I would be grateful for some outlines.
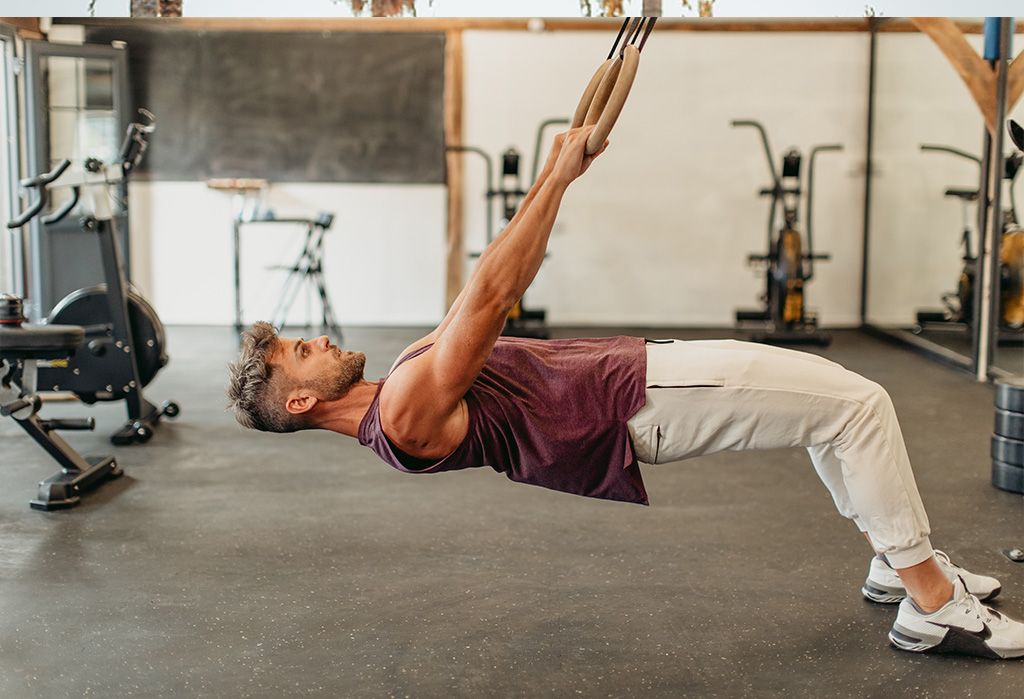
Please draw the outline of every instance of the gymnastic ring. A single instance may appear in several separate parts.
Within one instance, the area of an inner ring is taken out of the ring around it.
[[[624,61],[620,58],[614,59],[608,67],[600,82],[584,119],[583,126],[595,125],[598,121],[606,106],[613,91]]]
[[[594,130],[590,134],[585,151],[587,155],[592,155],[601,149],[621,113],[634,81],[638,69],[640,53],[634,45],[627,45],[624,50],[620,69],[617,74],[612,91],[601,111]],[[600,89],[595,96],[595,102],[600,96]]]
[[[617,58],[611,58],[604,62],[596,71],[587,86],[580,100],[573,117],[571,124],[571,128],[577,128],[583,126],[586,116],[598,87],[610,66],[618,60]]]

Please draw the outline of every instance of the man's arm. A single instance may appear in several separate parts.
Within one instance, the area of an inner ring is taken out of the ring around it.
[[[416,344],[420,345],[435,341],[445,330],[458,314],[469,288],[477,273],[480,263],[495,250],[499,248],[509,232],[515,228],[529,209],[540,190],[550,175],[552,171],[566,134],[562,133],[556,135],[553,145],[546,162],[526,196],[520,204],[516,213],[502,231],[493,240],[483,252],[468,281],[460,291],[441,323],[425,338]]]
[[[548,176],[533,189],[529,203],[484,253],[470,281],[462,292],[458,307],[436,337],[432,349],[402,367],[387,383],[382,398],[382,417],[389,434],[413,455],[436,455],[438,440],[446,441],[453,431],[446,428],[465,418],[460,406],[463,397],[479,373],[499,336],[509,312],[532,282],[543,261],[549,237],[563,196],[570,183],[583,174],[598,154],[585,156],[585,143],[593,126],[570,131],[566,135]]]

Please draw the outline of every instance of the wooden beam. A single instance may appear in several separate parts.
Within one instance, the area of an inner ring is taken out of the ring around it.
[[[529,18],[450,17],[324,17],[318,18],[282,17],[185,17],[180,19],[71,17],[53,18],[56,24],[113,27],[123,24],[172,30],[284,32],[382,32],[531,31]],[[664,17],[657,22],[657,32],[868,32],[868,19],[850,18],[831,19],[827,18],[783,18],[739,19],[711,17]],[[551,32],[605,32],[617,30],[622,20],[614,17],[545,17],[544,30]],[[876,18],[879,32],[919,32],[908,18]],[[982,34],[985,26],[980,21],[954,20],[953,24],[965,34]]]
[[[982,114],[989,131],[994,133],[996,128],[996,75],[990,66],[967,41],[960,29],[948,18],[935,17],[913,18],[914,25],[931,38],[948,60],[963,81]]]
[[[65,18],[55,19],[56,23],[101,26],[116,26],[129,23],[134,27],[149,27],[172,30],[321,32],[326,31],[363,32],[440,32],[473,30],[482,31],[533,31],[527,18],[322,18],[185,18],[179,19],[161,19]],[[656,32],[869,32],[869,19],[788,19],[660,18]],[[616,31],[622,18],[543,18],[544,31]],[[878,32],[915,32],[919,31],[909,19],[886,19],[878,21]],[[974,21],[954,21],[955,25],[965,34],[983,33],[983,23]]]
[[[0,17],[0,24],[4,24],[12,27],[16,29],[19,36],[25,39],[43,40],[45,36],[41,30],[40,19],[35,17]]]
[[[459,153],[446,153],[447,211],[446,307],[450,308],[462,288],[465,256],[464,237],[463,191],[464,185],[463,155]],[[462,30],[446,31],[445,52],[444,99],[444,114],[445,144],[461,144],[463,140],[463,102],[464,62]]]

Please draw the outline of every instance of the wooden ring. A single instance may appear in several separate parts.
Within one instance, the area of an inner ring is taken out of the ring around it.
[[[585,153],[590,156],[600,150],[620,115],[632,86],[638,69],[640,53],[635,46],[627,45],[624,50],[621,65],[621,69],[617,71],[617,77],[610,95],[607,99],[607,104],[602,106],[600,117],[596,122],[596,127],[589,137]],[[594,99],[600,96],[600,90]]]
[[[624,62],[619,58],[614,58],[608,66],[598,86],[583,123],[584,126],[596,125],[605,108],[614,89]]]
[[[580,100],[573,117],[570,128],[576,128],[583,126],[585,118],[600,83],[608,68],[616,59],[608,59],[596,71],[587,86]]]

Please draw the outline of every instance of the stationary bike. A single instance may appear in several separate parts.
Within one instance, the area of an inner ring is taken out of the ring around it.
[[[72,195],[62,207],[42,220],[51,225],[65,218],[83,200],[86,213],[81,222],[82,232],[96,236],[100,244],[105,283],[74,291],[57,304],[47,318],[47,324],[83,326],[85,333],[84,342],[72,358],[50,359],[38,365],[38,386],[44,391],[70,391],[85,403],[125,400],[129,421],[110,437],[113,444],[126,445],[146,442],[152,437],[154,427],[162,417],[174,418],[181,412],[178,405],[170,400],[158,408],[144,397],[143,389],[168,362],[164,328],[154,309],[127,281],[111,204],[110,187],[124,182],[141,161],[148,146],[148,138],[155,128],[152,115],[142,109],[146,122],[129,125],[116,163],[108,164],[89,157],[82,165],[82,171],[57,184],[70,162],[66,161],[52,173],[21,182],[24,189],[35,193],[35,199],[27,211],[7,225],[11,229],[21,227],[46,207],[51,189],[70,189]]]
[[[1002,226],[1000,250],[1000,269],[999,344],[1015,344],[1024,341],[1024,231],[1019,222],[1015,198],[1014,185],[1024,165],[1024,154],[1016,152],[1006,157],[1001,185],[1006,191],[1005,200],[1010,204],[1002,211]],[[963,268],[959,276],[956,290],[943,293],[941,310],[923,309],[917,312],[916,333],[928,329],[970,329],[974,322],[974,293],[977,283],[978,257],[972,245],[972,230],[968,207],[979,199],[978,189],[948,188],[944,196],[960,199],[963,216],[963,232],[961,238]],[[948,146],[925,144],[920,149],[926,152],[942,152],[981,164],[981,157]]]
[[[731,125],[735,127],[753,127],[760,133],[773,185],[760,190],[760,195],[770,197],[771,203],[768,221],[768,251],[764,254],[750,254],[747,260],[753,265],[764,266],[766,275],[765,293],[760,296],[765,308],[756,310],[737,310],[736,315],[737,327],[742,330],[753,326],[761,329],[750,336],[753,341],[777,344],[816,344],[826,347],[831,341],[831,335],[817,328],[817,316],[806,307],[805,286],[814,277],[814,261],[828,261],[831,255],[814,253],[812,227],[814,168],[816,156],[822,152],[843,150],[841,145],[815,145],[810,152],[806,196],[807,235],[805,248],[798,227],[798,209],[803,192],[801,178],[802,154],[792,148],[782,156],[781,173],[776,171],[766,131],[760,122],[750,120],[734,120]],[[776,213],[781,206],[782,220],[776,236]]]

